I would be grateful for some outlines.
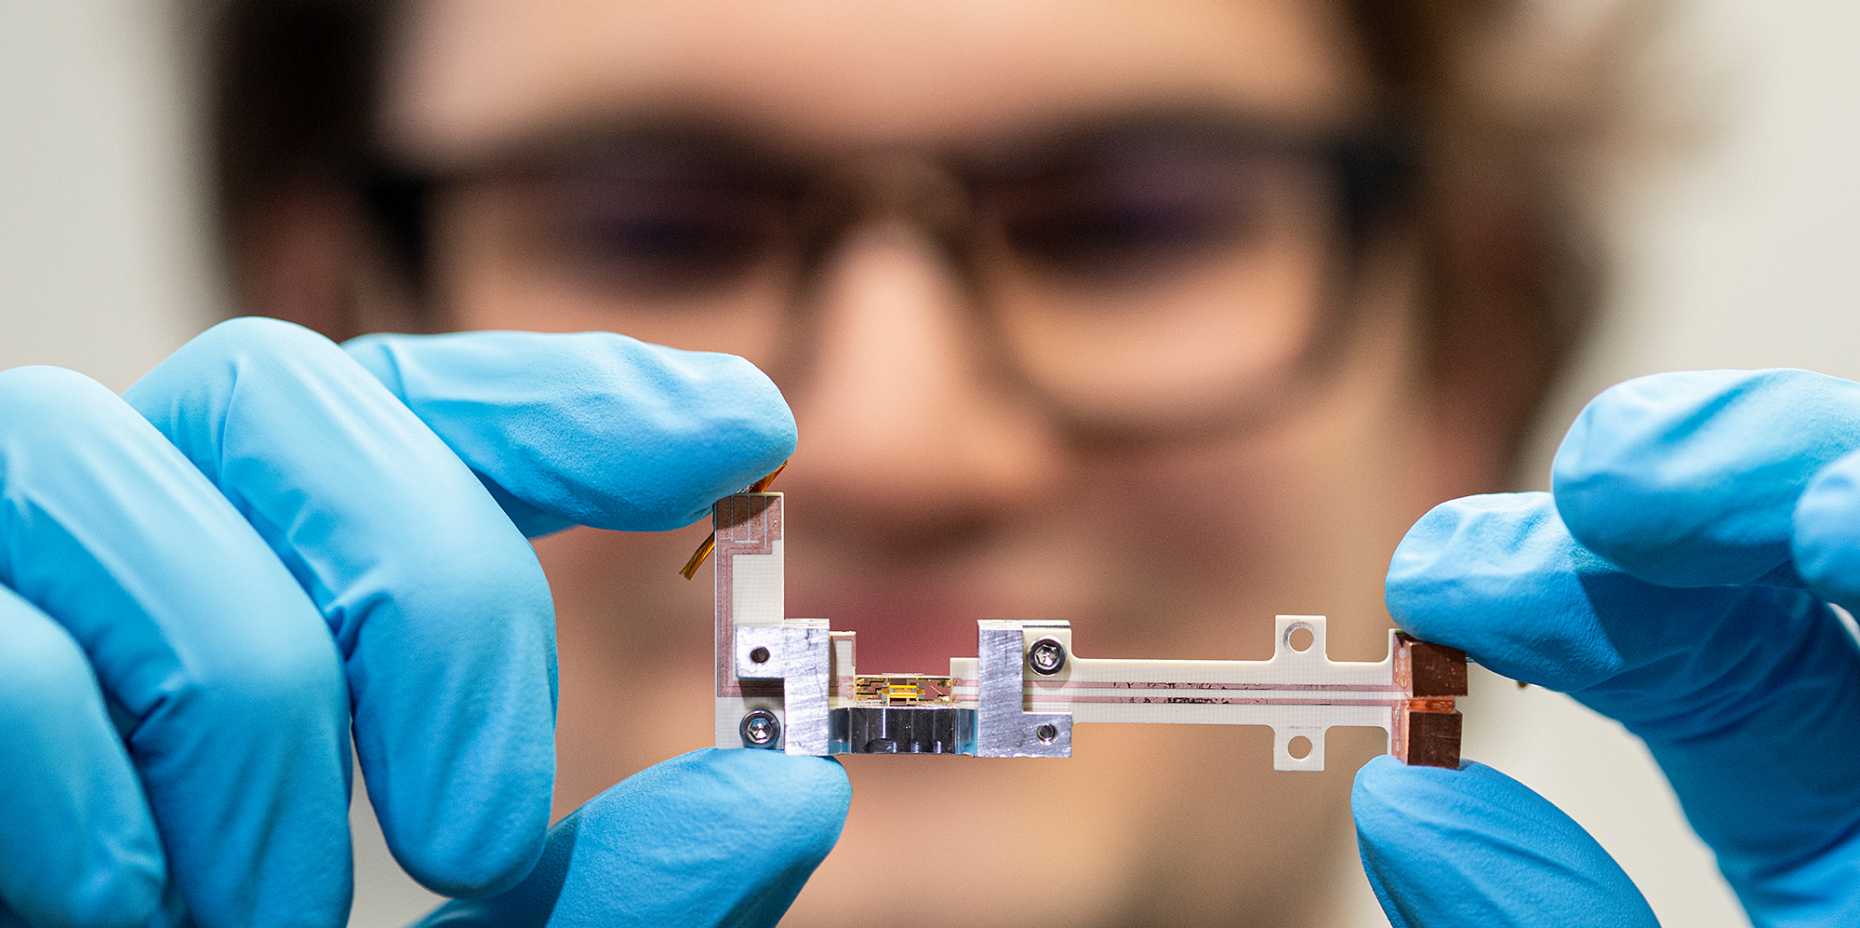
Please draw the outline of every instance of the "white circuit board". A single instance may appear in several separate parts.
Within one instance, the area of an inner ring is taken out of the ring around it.
[[[1458,762],[1461,719],[1453,700],[1466,692],[1465,655],[1392,632],[1389,655],[1375,662],[1336,662],[1326,657],[1326,617],[1319,615],[1276,616],[1274,655],[1264,661],[1106,659],[1081,657],[1072,648],[1072,628],[1065,620],[978,620],[977,656],[951,658],[948,675],[862,674],[856,668],[856,633],[830,629],[827,619],[788,619],[784,611],[783,494],[766,492],[729,496],[715,506],[716,745],[781,750],[797,754],[951,754],[1003,757],[1069,757],[1073,724],[1093,722],[1262,725],[1273,730],[1275,770],[1322,771],[1326,730],[1338,726],[1376,727],[1388,732],[1390,752],[1411,763],[1454,767]]]

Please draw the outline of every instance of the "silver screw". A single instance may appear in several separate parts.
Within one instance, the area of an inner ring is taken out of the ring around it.
[[[1058,733],[1057,729],[1054,725],[1048,724],[1043,724],[1038,726],[1035,733],[1038,740],[1044,744],[1051,744],[1056,740]]]
[[[746,713],[739,725],[739,731],[746,746],[764,748],[773,746],[780,734],[780,724],[773,712],[764,708],[759,708]]]
[[[1042,638],[1034,643],[1028,651],[1028,663],[1036,673],[1043,675],[1053,675],[1064,667],[1066,660],[1065,648],[1058,640],[1051,638]]]

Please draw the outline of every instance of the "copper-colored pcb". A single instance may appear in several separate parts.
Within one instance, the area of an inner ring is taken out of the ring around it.
[[[693,579],[697,571],[713,553],[716,541],[716,536],[713,530],[693,553],[679,572],[687,580]],[[774,471],[759,479],[748,488],[744,493],[758,493],[766,491],[787,466],[785,462]]]

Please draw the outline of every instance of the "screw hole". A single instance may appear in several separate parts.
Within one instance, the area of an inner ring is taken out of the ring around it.
[[[1313,747],[1311,740],[1304,736],[1295,736],[1287,743],[1287,752],[1293,759],[1302,760],[1306,758],[1311,754]]]
[[[1301,653],[1309,650],[1315,644],[1315,634],[1312,627],[1302,624],[1291,626],[1287,633],[1287,643],[1293,651]]]
[[[1056,739],[1058,733],[1056,727],[1050,724],[1042,724],[1036,728],[1035,734],[1039,741],[1045,744],[1052,744]]]
[[[765,647],[755,647],[750,653],[749,657],[752,663],[760,665],[766,663],[770,657],[770,651]]]

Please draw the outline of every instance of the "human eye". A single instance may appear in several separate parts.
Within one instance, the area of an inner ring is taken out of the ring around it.
[[[1210,165],[1185,165],[1162,159],[1105,166],[1064,179],[1050,179],[1014,198],[1002,217],[1006,241],[1029,262],[1051,272],[1099,279],[1141,275],[1240,247],[1260,233],[1267,209],[1253,179],[1245,170],[1212,170]]]
[[[770,249],[772,234],[766,211],[752,202],[720,191],[670,184],[609,184],[583,186],[574,196],[560,201],[546,233],[549,247],[582,274],[607,284],[645,291],[707,289],[727,285],[750,269]]]
[[[1198,255],[1215,247],[1242,239],[1253,224],[1250,206],[1230,198],[1220,199],[1184,196],[1163,196],[1134,192],[1121,192],[1054,204],[1019,216],[1009,228],[1010,242],[1032,260],[1055,270],[1092,276],[1139,270]]]

